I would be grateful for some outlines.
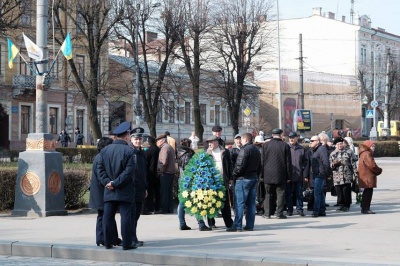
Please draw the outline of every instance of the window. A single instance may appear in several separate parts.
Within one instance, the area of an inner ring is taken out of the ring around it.
[[[157,123],[162,123],[162,102],[160,101],[158,101],[158,106],[156,120]]]
[[[169,123],[174,123],[175,109],[175,102],[173,101],[169,101],[168,115]]]
[[[58,116],[58,108],[50,107],[49,110],[49,124],[50,122],[49,132],[53,134],[57,134]]]
[[[31,113],[31,108],[30,106],[26,106],[22,105],[21,108],[21,134],[28,134],[30,131],[30,127],[31,127],[30,123]]]
[[[344,127],[344,120],[335,120],[335,129],[343,129]]]
[[[76,65],[79,76],[83,83],[84,80],[85,82],[85,57],[82,55],[76,55]]]
[[[220,105],[215,105],[215,125],[220,125]]]
[[[20,51],[20,53],[24,55],[24,57],[27,61],[27,63],[25,63],[25,61],[21,59],[19,60],[20,64],[20,74],[22,75],[26,75],[30,76],[35,74],[30,70],[34,68],[33,64],[33,60],[27,56],[27,52],[26,48],[21,48]],[[31,66],[30,68],[28,65],[28,64]]]
[[[21,22],[22,25],[26,26],[30,26],[31,24],[31,18],[33,14],[32,13],[32,1],[30,0],[24,0],[26,1],[21,1],[21,8],[22,14],[20,18]]]
[[[206,125],[207,124],[206,121],[207,123],[206,114],[206,104],[200,104],[200,111],[201,121],[202,125]]]
[[[367,51],[365,46],[362,46],[361,49],[361,60],[360,58],[361,64],[365,64],[368,62],[366,61],[367,55]]]
[[[77,13],[76,24],[77,34],[81,34],[85,32],[86,30],[86,23],[83,16],[79,13]]]
[[[226,124],[227,123],[226,118],[226,111],[221,111],[221,122],[222,124]]]
[[[83,131],[84,125],[84,111],[86,111],[82,109],[78,109],[76,112],[76,127],[80,127],[79,128],[82,134]]]
[[[183,107],[178,107],[178,121],[181,122],[179,121],[184,121],[185,115],[185,108]]]
[[[191,103],[189,102],[185,102],[185,124],[190,124],[190,116],[191,112],[190,111],[191,107]]]

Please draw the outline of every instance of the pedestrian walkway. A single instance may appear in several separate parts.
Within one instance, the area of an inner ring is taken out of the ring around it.
[[[360,213],[359,205],[352,204],[349,212],[336,212],[334,207],[327,207],[327,217],[312,218],[307,210],[305,218],[295,215],[284,220],[276,219],[265,219],[260,216],[256,216],[255,231],[233,232],[226,232],[221,217],[216,220],[218,228],[209,232],[200,232],[197,228],[197,221],[192,217],[186,214],[187,224],[193,229],[188,231],[180,231],[177,215],[153,215],[141,216],[138,227],[138,238],[145,242],[144,246],[134,250],[124,251],[120,246],[109,250],[95,245],[95,230],[96,214],[86,212],[71,214],[67,216],[54,216],[42,218],[13,217],[8,214],[0,214],[0,256],[19,256],[90,260],[103,263],[112,262],[118,263],[127,262],[143,263],[153,265],[325,265],[400,265],[400,181],[399,177],[400,167],[400,158],[378,158],[376,163],[383,168],[383,174],[378,177],[378,188],[374,192],[371,209],[378,214],[372,215],[364,215]],[[327,194],[327,203],[333,206],[337,199]],[[355,193],[352,200],[355,202]]]

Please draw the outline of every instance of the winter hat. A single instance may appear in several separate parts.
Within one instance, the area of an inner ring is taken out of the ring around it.
[[[367,140],[363,142],[363,145],[369,148],[376,142],[369,140]]]

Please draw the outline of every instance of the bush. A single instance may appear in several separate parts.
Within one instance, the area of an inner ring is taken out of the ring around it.
[[[64,174],[64,185],[65,207],[67,209],[74,209],[79,208],[85,206],[85,201],[84,196],[88,189],[90,180],[91,169],[86,168],[76,169],[76,165],[74,169],[64,168],[63,172]],[[15,197],[15,192],[16,182],[18,171],[17,167],[4,167],[5,164],[1,164],[2,166],[0,170],[0,211],[10,210],[13,209]]]
[[[15,188],[17,173],[17,169],[13,168],[4,168],[3,166],[1,170],[0,168],[0,211],[12,209],[14,204],[15,194]]]

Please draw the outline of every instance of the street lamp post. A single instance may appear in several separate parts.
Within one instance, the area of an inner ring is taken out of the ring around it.
[[[371,104],[371,107],[372,105],[374,111],[373,122],[373,127],[371,128],[370,135],[370,139],[373,140],[377,140],[378,136],[377,126],[376,115],[376,109],[378,105],[376,99],[376,49],[377,47],[383,45],[379,43],[378,43],[374,45],[374,46],[373,65],[374,63],[373,70],[374,71],[373,78],[373,100]]]
[[[141,120],[142,113],[140,101],[140,83],[139,76],[140,78],[139,59],[139,33],[140,11],[140,4],[137,4],[135,9],[136,13],[136,17],[135,18],[136,22],[134,34],[135,42],[135,47],[134,45],[135,51],[135,85],[134,85],[136,93],[136,99],[133,99],[135,103],[135,108],[134,112],[136,124],[138,126],[140,126],[142,121]],[[162,4],[160,3],[156,3],[152,5],[147,8],[154,8],[158,7]]]

